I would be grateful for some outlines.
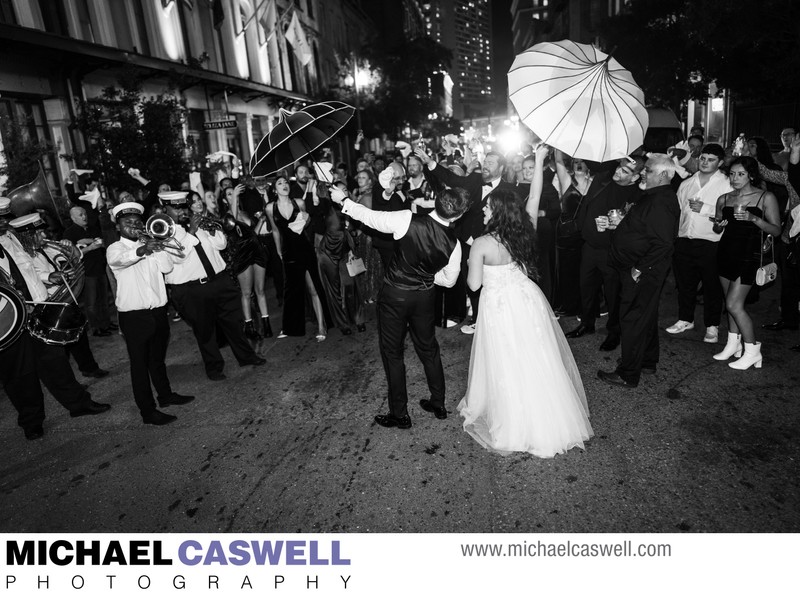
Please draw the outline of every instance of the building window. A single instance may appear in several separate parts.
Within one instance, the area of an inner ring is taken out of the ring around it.
[[[94,42],[94,38],[88,4],[88,0],[77,0],[76,4],[78,20],[78,25],[80,29],[80,38],[85,41]]]
[[[0,23],[13,25],[17,24],[16,18],[14,13],[12,0],[0,0]]]
[[[313,0],[306,0],[307,10],[308,17],[311,19],[314,19],[314,15]]]
[[[63,4],[63,0],[38,0],[38,3],[45,31],[63,36],[69,36],[66,13]]]
[[[134,47],[134,51],[138,51],[140,53],[146,55],[150,55],[151,51],[148,38],[148,29],[146,25],[142,2],[134,2],[132,3],[136,24],[136,30],[138,30],[141,47]]]
[[[4,98],[0,102],[0,135],[6,135],[8,125],[15,123],[19,126],[22,138],[26,141],[36,141],[51,142],[49,130],[45,116],[43,105],[40,101],[33,101],[24,99]],[[52,151],[43,156],[42,162],[48,182],[53,187],[57,187],[57,183],[55,155]],[[3,138],[6,159],[15,157],[9,153],[9,143],[7,139]]]

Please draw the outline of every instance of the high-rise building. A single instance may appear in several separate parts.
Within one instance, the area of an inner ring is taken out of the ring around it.
[[[459,119],[467,119],[486,116],[491,109],[493,87],[492,83],[491,0],[430,0],[422,3],[422,11],[425,21],[425,31],[431,38],[445,46],[453,52],[452,68],[449,74],[453,81],[452,98],[454,116]]]

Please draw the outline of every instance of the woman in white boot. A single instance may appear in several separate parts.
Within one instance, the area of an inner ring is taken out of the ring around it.
[[[779,207],[775,196],[771,193],[760,189],[761,181],[757,161],[750,157],[738,157],[731,162],[729,176],[733,191],[718,197],[714,230],[723,234],[718,247],[718,267],[728,315],[729,329],[727,343],[723,351],[713,356],[716,360],[725,361],[735,355],[741,358],[728,364],[731,368],[743,370],[753,366],[760,368],[762,363],[761,342],[756,342],[752,320],[745,309],[745,299],[755,281],[756,272],[760,264],[760,253],[763,239],[770,235],[776,237],[781,233]]]

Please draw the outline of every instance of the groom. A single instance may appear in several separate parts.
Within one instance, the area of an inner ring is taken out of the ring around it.
[[[412,426],[407,407],[408,400],[404,358],[404,343],[406,332],[410,332],[415,349],[423,365],[431,395],[430,399],[420,399],[420,406],[440,419],[446,419],[444,374],[438,343],[435,336],[434,314],[435,284],[446,287],[452,287],[458,278],[461,262],[461,248],[451,224],[462,216],[470,205],[469,194],[464,190],[456,188],[446,189],[436,197],[434,210],[428,215],[414,214],[409,210],[393,212],[378,212],[345,198],[345,192],[338,188],[331,188],[331,198],[342,206],[342,213],[381,232],[393,234],[394,252],[385,273],[384,282],[378,300],[379,346],[389,388],[389,414],[375,416],[375,420],[380,426],[407,429]]]

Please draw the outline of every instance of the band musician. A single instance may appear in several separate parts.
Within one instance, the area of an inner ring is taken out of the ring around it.
[[[150,382],[158,392],[158,406],[185,405],[194,400],[193,396],[181,395],[173,392],[168,378],[165,358],[169,341],[170,327],[167,312],[167,294],[163,275],[171,273],[176,262],[183,259],[183,253],[166,251],[162,241],[152,238],[140,239],[145,229],[143,218],[144,207],[140,203],[128,202],[113,207],[112,216],[122,239],[107,247],[107,261],[117,281],[118,289],[115,302],[118,312],[119,324],[129,353],[131,381],[134,399],[145,424],[165,425],[178,419],[157,409]]]

